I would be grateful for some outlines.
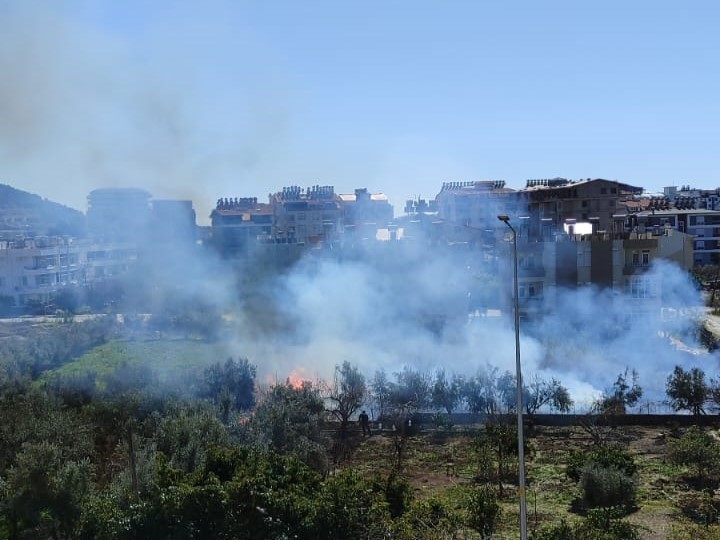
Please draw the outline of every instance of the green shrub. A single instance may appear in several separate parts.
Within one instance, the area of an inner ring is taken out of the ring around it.
[[[602,508],[621,507],[627,510],[635,505],[636,483],[634,478],[627,476],[624,471],[612,466],[608,467],[596,463],[592,463],[582,469],[580,481],[583,501],[587,508]]]
[[[720,470],[720,445],[709,433],[698,427],[692,427],[678,439],[670,442],[668,456],[673,463],[689,467],[693,476],[700,482],[701,487],[705,487],[710,481],[716,480]]]
[[[597,509],[589,511],[586,519],[572,524],[564,520],[557,524],[547,526],[531,536],[531,540],[640,540],[639,528],[619,518],[618,514],[611,510],[603,510]]]
[[[473,488],[469,491],[464,505],[467,512],[467,518],[466,522],[469,527],[479,532],[483,538],[492,535],[495,531],[501,515],[501,509],[494,491],[486,486]]]
[[[622,447],[616,444],[605,444],[594,447],[588,451],[578,450],[570,452],[566,474],[572,480],[579,481],[581,476],[582,469],[588,465],[594,463],[600,466],[607,468],[613,467],[621,471],[628,477],[634,477],[637,472],[637,467],[632,456]]]

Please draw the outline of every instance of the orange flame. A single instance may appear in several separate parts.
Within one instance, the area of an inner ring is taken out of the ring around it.
[[[305,382],[311,380],[304,367],[296,367],[287,376],[285,383],[296,389],[300,389]],[[281,379],[278,374],[273,375],[269,374],[266,377],[266,381],[269,387],[277,384],[281,384]]]
[[[296,389],[300,389],[305,381],[308,381],[309,379],[304,368],[302,367],[293,369],[287,378],[287,383],[291,386]]]

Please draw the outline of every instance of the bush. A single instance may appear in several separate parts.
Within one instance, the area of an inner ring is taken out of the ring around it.
[[[413,503],[410,511],[394,522],[394,533],[393,537],[399,540],[436,540],[455,532],[461,521],[457,513],[439,498],[431,498]]]
[[[480,533],[483,538],[492,535],[495,531],[501,515],[501,509],[498,503],[496,495],[490,488],[484,486],[474,488],[469,491],[465,505],[465,509],[467,512],[467,525]]]
[[[634,478],[626,475],[624,471],[612,466],[608,467],[596,463],[592,463],[582,469],[580,481],[583,501],[587,508],[603,508],[620,507],[627,510],[635,505],[636,483]]]
[[[593,463],[606,468],[613,467],[621,471],[628,477],[634,477],[637,472],[637,467],[632,456],[621,446],[614,444],[605,444],[594,447],[589,451],[576,450],[570,454],[566,471],[566,475],[572,480],[579,481],[581,476],[582,469],[588,465]]]
[[[393,471],[389,475],[385,483],[385,496],[391,517],[395,519],[403,515],[411,506],[413,499],[412,489],[407,479],[403,476]]]
[[[720,470],[720,446],[712,436],[699,427],[692,427],[678,439],[670,442],[668,456],[673,463],[689,467],[693,476],[699,481],[701,487],[705,487],[711,482],[716,480]]]
[[[706,525],[717,523],[720,506],[720,501],[716,500],[711,493],[706,492],[701,493],[693,492],[685,494],[679,497],[678,504],[684,515],[698,523]]]
[[[531,536],[531,540],[640,540],[639,528],[617,517],[619,515],[611,510],[591,510],[585,520],[571,524],[563,520],[558,524],[545,527]]]

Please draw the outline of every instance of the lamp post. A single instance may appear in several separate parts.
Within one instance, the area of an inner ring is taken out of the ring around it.
[[[510,218],[506,215],[497,215],[498,219],[504,223],[512,231],[513,243],[514,289],[514,318],[515,340],[516,364],[516,400],[518,443],[519,481],[520,529],[521,536],[521,540],[527,540],[527,512],[526,493],[523,427],[522,404],[522,384],[520,354],[519,321],[518,267],[517,248],[517,232],[510,223]]]

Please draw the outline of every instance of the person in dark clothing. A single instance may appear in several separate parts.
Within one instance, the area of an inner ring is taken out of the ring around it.
[[[359,416],[359,422],[362,428],[363,435],[368,434],[366,435],[371,436],[370,424],[369,423],[369,418],[365,410],[363,410]]]

